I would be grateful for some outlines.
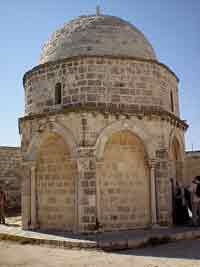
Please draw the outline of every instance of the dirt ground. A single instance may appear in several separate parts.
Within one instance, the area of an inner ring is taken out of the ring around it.
[[[200,240],[196,240],[194,241],[182,241],[154,247],[150,247],[134,250],[124,250],[126,251],[108,253],[99,251],[73,250],[32,245],[22,245],[14,242],[0,241],[0,267],[66,267],[70,266],[81,267],[131,267],[195,267],[200,266],[200,254],[199,250],[200,246]]]

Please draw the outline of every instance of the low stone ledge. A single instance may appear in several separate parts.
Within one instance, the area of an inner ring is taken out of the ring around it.
[[[144,239],[133,240],[133,239],[128,240],[128,248],[136,249],[139,248],[146,246],[144,245],[148,243],[148,238],[144,238]]]
[[[82,240],[75,236],[71,238],[55,236],[28,231],[23,231],[18,227],[13,228],[4,226],[0,227],[0,240],[13,241],[18,242],[22,244],[43,245],[48,245],[56,247],[71,249],[98,249],[106,251],[113,251],[129,249],[135,249],[148,246],[156,246],[179,240],[188,240],[200,238],[200,229],[181,229],[171,229],[167,232],[162,230],[154,233],[150,233],[146,232],[141,235],[135,236],[133,232],[130,233],[130,236],[123,235],[121,232],[121,237],[113,236],[113,238],[105,236],[101,238],[100,236],[92,241],[88,240]]]
[[[47,245],[70,249],[74,248],[81,249],[96,249],[97,247],[97,246],[96,242],[86,242],[88,241],[80,242],[72,241],[54,240],[48,239],[36,238],[18,235],[16,234],[0,233],[0,242],[1,240],[6,241],[11,241],[18,242],[22,244],[41,245]]]

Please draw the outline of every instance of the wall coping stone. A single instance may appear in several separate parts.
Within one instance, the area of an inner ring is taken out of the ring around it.
[[[5,146],[0,146],[0,150],[20,150],[21,149],[20,145],[19,147]]]
[[[186,158],[196,158],[200,157],[200,151],[198,150],[196,151],[186,151]]]
[[[196,150],[192,151],[186,151],[186,154],[199,154],[200,156],[200,150]]]

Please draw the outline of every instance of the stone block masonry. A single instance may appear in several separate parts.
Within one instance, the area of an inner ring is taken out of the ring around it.
[[[147,114],[140,117],[131,114],[128,118],[122,113],[118,115],[84,110],[80,112],[75,111],[37,114],[32,116],[27,116],[20,119],[20,125],[22,140],[22,151],[27,168],[25,179],[27,186],[22,189],[24,208],[22,216],[23,220],[23,229],[33,229],[37,227],[66,230],[78,233],[95,231],[99,228],[103,231],[132,229],[150,226],[156,221],[161,225],[171,225],[171,215],[170,162],[168,145],[174,143],[170,140],[175,137],[180,139],[180,145],[183,138],[183,129],[177,127],[175,132],[172,121],[166,120],[158,115]],[[52,135],[56,138],[56,142],[49,142]],[[29,175],[34,166],[35,172]],[[153,214],[152,210],[157,210],[157,214]],[[64,221],[69,223],[63,227]],[[36,215],[30,213],[35,210]],[[67,209],[67,218],[62,221],[66,215]],[[185,151],[183,146],[180,151]],[[58,159],[63,154],[63,159]],[[37,186],[32,186],[34,182]],[[50,226],[50,218],[52,223]],[[73,228],[71,223],[73,220]]]
[[[21,162],[21,152],[20,147],[0,147],[0,186],[6,191],[8,200],[8,210],[14,211],[19,210],[20,210],[21,206],[21,180],[20,176]]]
[[[25,92],[25,117],[19,119],[19,127],[22,138],[22,152],[27,171],[22,188],[22,223],[23,229],[54,229],[76,233],[126,230],[150,227],[158,224],[168,226],[172,224],[172,203],[171,199],[172,191],[170,179],[180,173],[180,166],[183,166],[184,152],[184,132],[187,128],[187,124],[179,118],[178,85],[179,79],[168,67],[154,59],[140,57],[115,55],[79,53],[75,56],[62,58],[47,62],[43,59],[40,65],[25,73],[23,80]],[[53,135],[54,142],[50,142]],[[180,180],[182,175],[177,175]]]
[[[88,104],[101,107],[110,105],[119,107],[124,106],[132,110],[135,108],[143,106],[147,107],[152,106],[164,109],[179,117],[178,94],[178,81],[175,75],[165,66],[155,61],[147,61],[137,60],[133,58],[78,57],[73,59],[66,59],[61,62],[60,61],[41,65],[26,73],[24,77],[25,97],[26,102],[25,111],[27,115],[36,114],[52,110],[58,110],[64,106],[70,106],[78,104]],[[55,104],[55,94],[54,89],[57,83],[60,83],[62,88],[62,102],[59,106]],[[171,106],[170,91],[173,96],[173,112]]]
[[[189,185],[192,181],[192,179],[196,176],[200,176],[200,151],[189,151],[187,152],[186,153],[185,164],[184,168],[185,184]]]

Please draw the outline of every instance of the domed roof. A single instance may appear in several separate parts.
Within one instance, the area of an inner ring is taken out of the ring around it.
[[[44,45],[40,59],[40,64],[70,57],[84,55],[103,56],[107,55],[112,56],[124,56],[141,58],[146,59],[156,59],[155,53],[151,45],[142,33],[138,29],[128,22],[117,17],[105,15],[91,15],[89,16],[81,16],[67,23],[61,28],[52,34],[51,38]]]

